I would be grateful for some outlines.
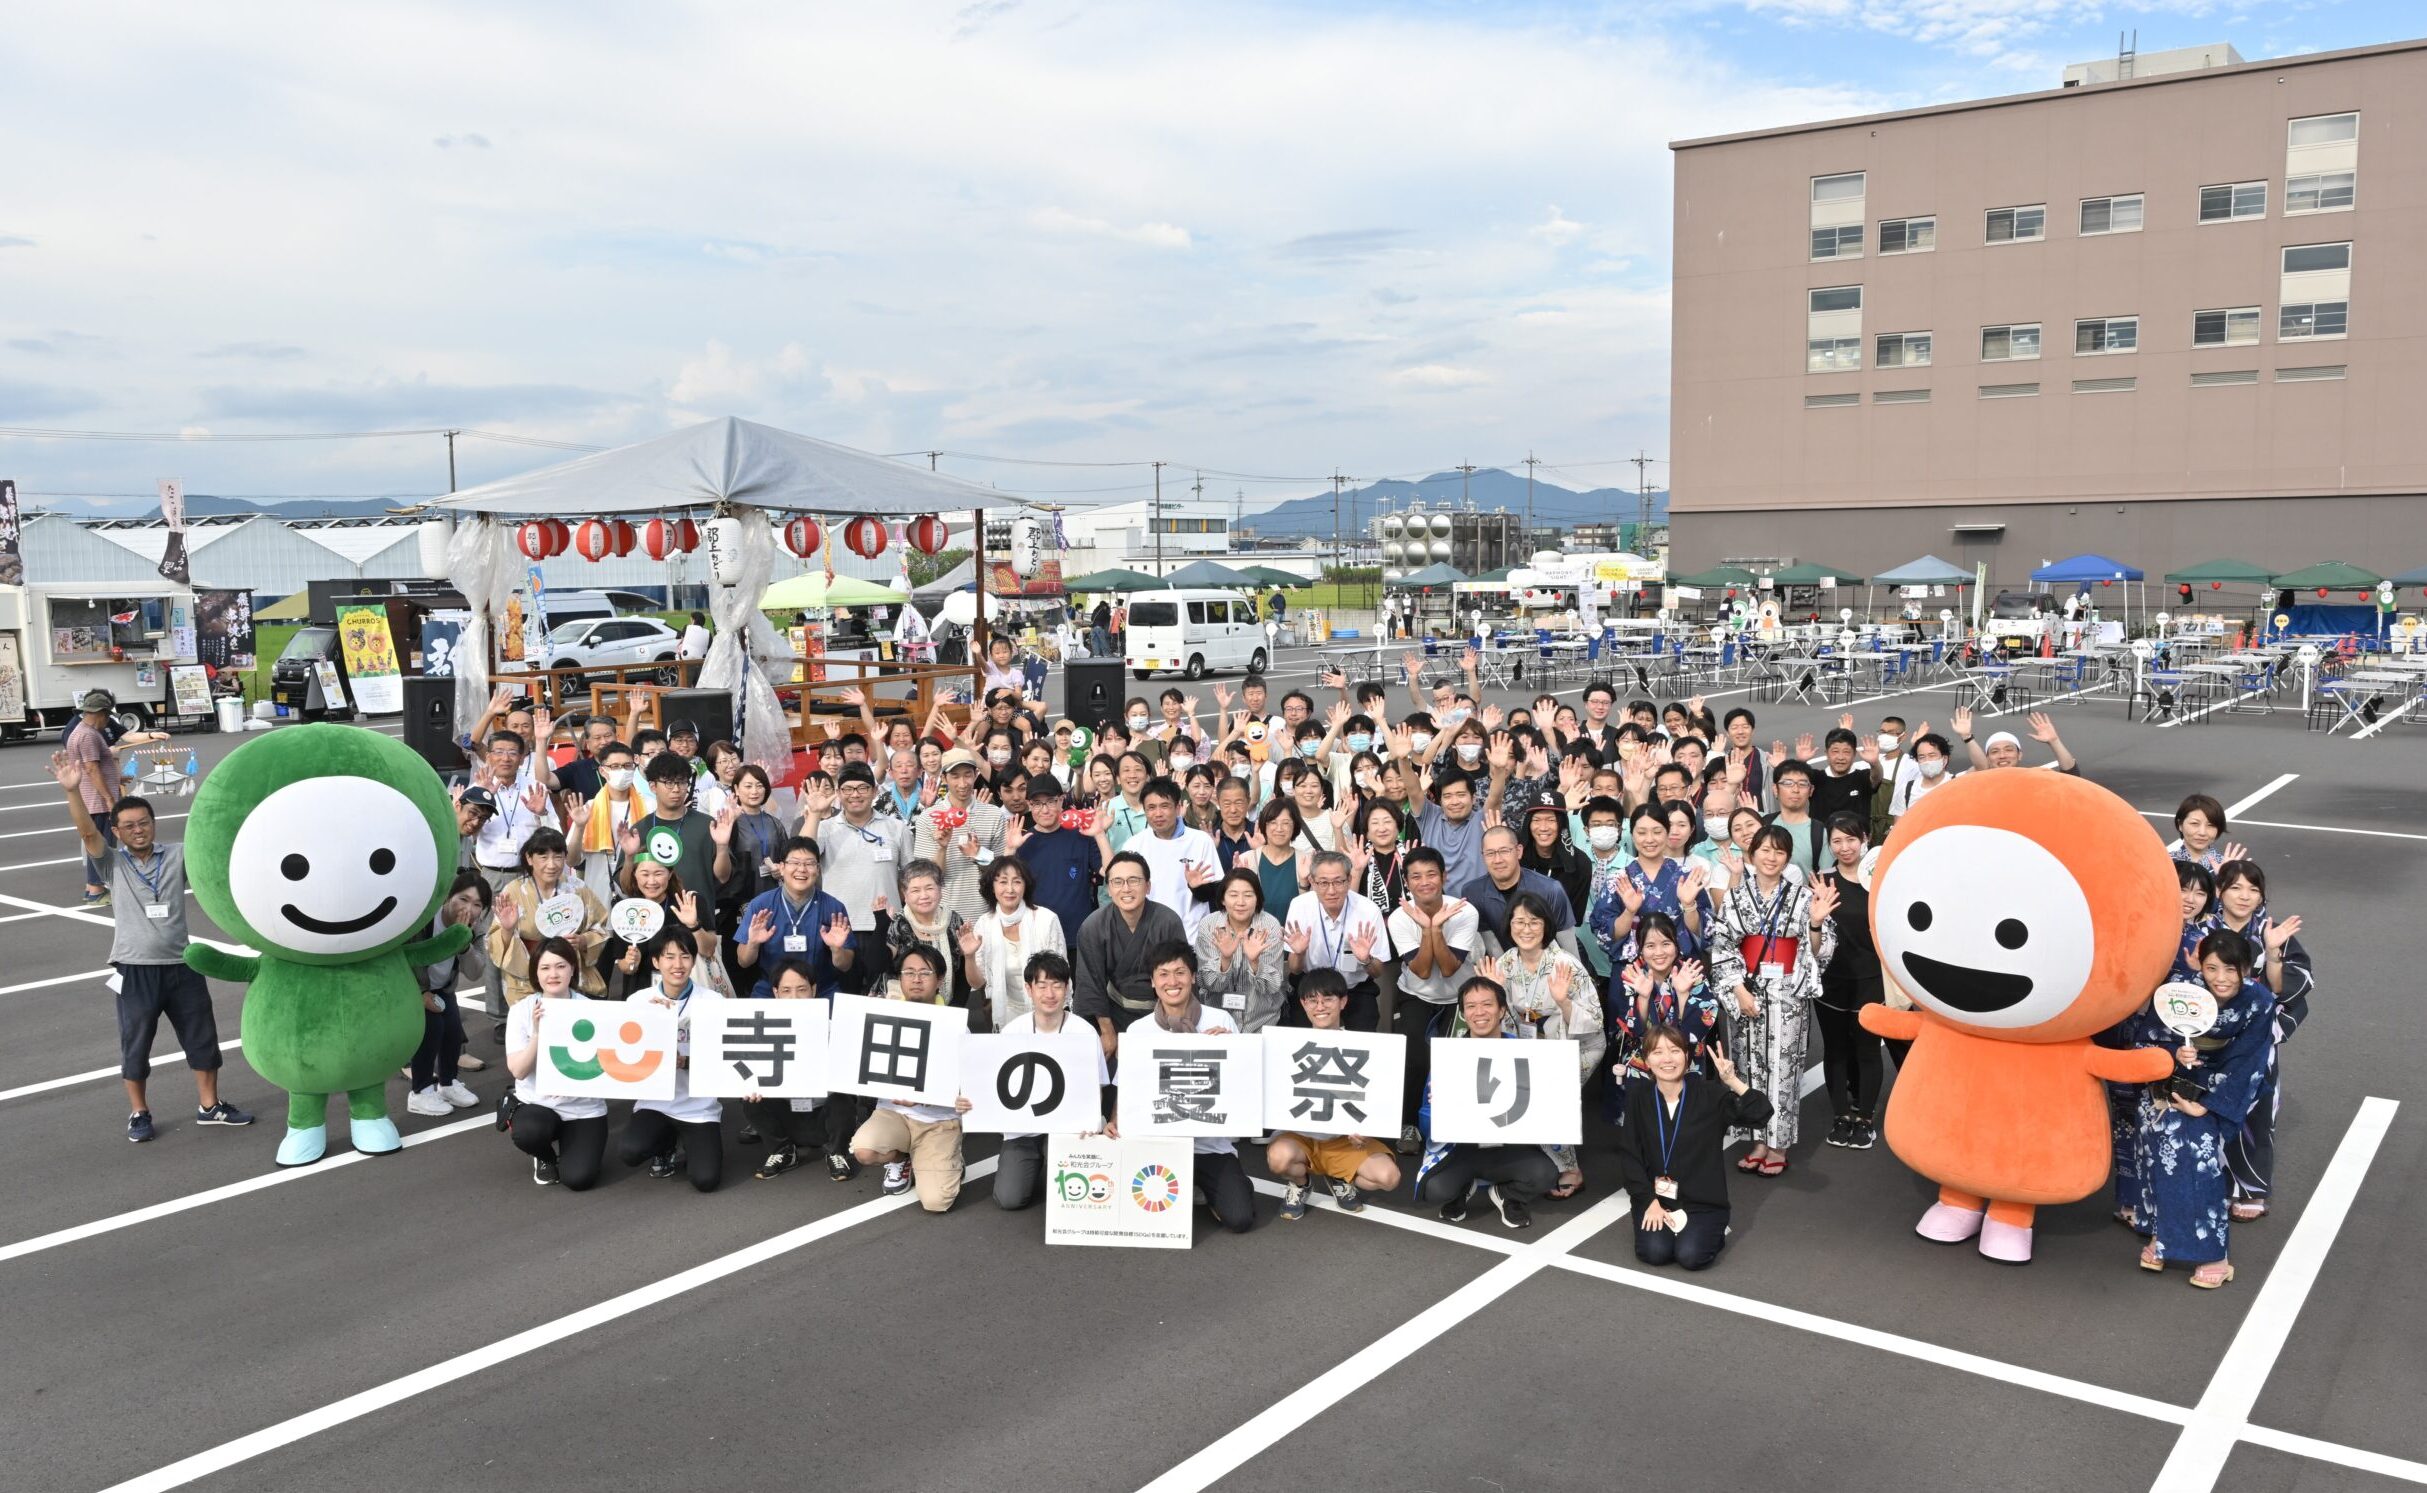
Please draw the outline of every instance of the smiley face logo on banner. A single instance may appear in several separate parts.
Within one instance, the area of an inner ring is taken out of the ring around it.
[[[2214,1027],[2218,1018],[2217,1003],[2212,993],[2202,984],[2186,981],[2173,981],[2159,987],[2153,998],[2153,1010],[2163,1024],[2174,1034],[2187,1038],[2204,1035]]]
[[[549,1056],[556,1070],[569,1078],[586,1082],[605,1076],[621,1083],[635,1083],[654,1072],[666,1056],[664,1051],[642,1047],[636,1058],[626,1058],[607,1040],[602,1038],[593,1020],[586,1017],[574,1021],[569,1033],[575,1043],[592,1047],[592,1057],[578,1059],[571,1048],[559,1046],[549,1048]],[[640,1023],[627,1021],[618,1030],[611,1041],[628,1046],[639,1046],[645,1039]]]
[[[585,909],[579,896],[569,893],[561,893],[539,903],[535,909],[533,922],[535,931],[543,938],[569,938],[579,931],[585,918]]]

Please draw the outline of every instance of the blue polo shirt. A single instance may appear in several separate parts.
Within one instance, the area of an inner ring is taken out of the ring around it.
[[[1080,928],[1098,905],[1098,888],[1103,867],[1101,851],[1092,837],[1073,829],[1060,828],[1044,833],[1034,833],[1021,843],[1016,854],[1031,872],[1034,888],[1030,901],[1054,914],[1063,928],[1066,948],[1076,952]]]
[[[819,997],[830,998],[836,991],[841,974],[832,964],[832,953],[822,938],[824,928],[837,916],[848,920],[848,912],[840,901],[820,889],[803,907],[795,908],[780,885],[752,898],[741,911],[736,935],[744,937],[758,912],[768,911],[776,924],[772,938],[759,947],[755,969],[759,977],[749,998],[774,999],[769,973],[777,964],[800,963],[810,971]],[[787,950],[786,939],[794,935],[805,940],[805,947],[797,952]]]

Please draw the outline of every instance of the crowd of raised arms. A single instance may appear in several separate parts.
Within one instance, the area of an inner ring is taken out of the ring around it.
[[[972,720],[881,721],[855,692],[859,727],[820,746],[789,823],[771,813],[769,776],[683,721],[623,738],[604,716],[577,723],[579,753],[552,766],[553,721],[501,695],[477,733],[485,749],[456,792],[464,861],[437,924],[472,923],[485,935],[458,964],[423,971],[429,1014],[408,1108],[432,1115],[473,1104],[454,990],[486,961],[515,1096],[502,1120],[544,1184],[594,1185],[608,1142],[607,1104],[534,1087],[536,1014],[550,1001],[827,997],[841,991],[965,1007],[973,1031],[1097,1033],[1108,1065],[1131,1022],[1208,1033],[1309,1025],[1405,1035],[1407,1080],[1397,1140],[1256,1136],[1293,1220],[1319,1185],[1347,1208],[1410,1177],[1419,1200],[1458,1220],[1479,1193],[1516,1229],[1538,1197],[1568,1198],[1587,1181],[1580,1147],[1428,1145],[1426,1048],[1433,1037],[1569,1038],[1579,1043],[1587,1103],[1617,1129],[1616,1174],[1633,1201],[1643,1259],[1707,1267],[1728,1233],[1724,1148],[1745,1142],[1733,1170],[1770,1179],[1789,1169],[1812,1027],[1818,1027],[1833,1147],[1873,1147],[1886,1059],[1904,1054],[1858,1024],[1863,1004],[1911,1005],[1883,974],[1867,916],[1874,850],[1899,816],[1964,772],[2019,768],[2031,749],[1957,708],[1944,732],[1895,714],[1763,745],[1752,710],[1620,697],[1608,682],[1511,708],[1478,704],[1471,650],[1465,680],[1422,688],[1410,654],[1403,691],[1325,678],[1328,701],[1263,683],[1135,697],[1116,720],[1048,720],[998,638]],[[2221,1009],[2214,1031],[2184,1043],[2144,1009],[2101,1041],[2179,1049],[2172,1082],[2111,1088],[2116,1218],[2146,1238],[2143,1267],[2186,1264],[2201,1287],[2229,1280],[2228,1225],[2264,1216],[2271,1191],[2278,1046],[2304,1019],[2313,970],[2294,917],[2271,913],[2264,870],[2235,842],[2216,799],[2193,794],[2175,817],[2184,929],[2173,978],[2205,984]],[[740,1138],[762,1180],[822,1161],[836,1182],[881,1164],[884,1190],[948,1209],[962,1183],[962,1137],[954,1108],[837,1097],[746,1100]],[[617,1145],[622,1161],[711,1191],[723,1178],[722,1101],[687,1093],[633,1104]],[[1233,1141],[1198,1142],[1198,1186],[1225,1228],[1252,1226],[1252,1194]],[[166,1013],[205,1080],[218,1056],[190,1008],[171,1000],[127,1033],[130,1095],[143,1107],[137,1061]],[[993,1195],[1007,1209],[1038,1199],[1043,1137],[1005,1141]],[[659,905],[661,928],[638,943],[613,932],[609,906],[634,898]],[[127,799],[113,817],[123,860],[149,846],[148,808]],[[2050,718],[2034,712],[2025,727],[2057,771],[2080,771]]]

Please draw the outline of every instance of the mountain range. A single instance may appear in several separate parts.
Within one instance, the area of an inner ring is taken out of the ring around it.
[[[1523,475],[1493,468],[1478,468],[1470,476],[1456,471],[1440,472],[1417,481],[1393,479],[1342,490],[1336,504],[1338,532],[1343,535],[1370,535],[1369,521],[1383,512],[1406,509],[1417,500],[1430,507],[1470,500],[1477,511],[1488,513],[1500,508],[1517,515],[1527,512],[1527,481]],[[1634,523],[1639,515],[1640,494],[1630,489],[1608,487],[1578,492],[1537,478],[1533,484],[1532,515],[1537,528],[1567,528],[1582,523],[1609,522]],[[1327,491],[1283,502],[1245,519],[1261,537],[1298,535],[1329,537],[1335,530],[1334,494]],[[1667,519],[1667,492],[1655,489],[1651,495],[1655,523]]]

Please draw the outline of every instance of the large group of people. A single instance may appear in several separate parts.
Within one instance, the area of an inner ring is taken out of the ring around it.
[[[1049,719],[1002,647],[969,719],[880,717],[867,699],[798,780],[796,815],[778,817],[768,776],[686,722],[625,735],[604,717],[576,723],[571,760],[551,761],[554,721],[500,693],[456,796],[464,859],[436,923],[476,926],[476,953],[424,974],[429,1034],[410,1071],[414,1112],[440,1114],[469,1103],[457,976],[485,962],[514,1094],[500,1117],[544,1184],[594,1185],[608,1150],[604,1103],[545,1093],[534,1061],[538,1014],[549,1002],[828,998],[840,991],[962,1007],[975,1031],[1088,1031],[1100,1041],[1107,1083],[1122,1030],[1142,1020],[1193,1033],[1332,1026],[1407,1037],[1405,1097],[1396,1135],[1367,1140],[1279,1134],[1197,1142],[1199,1188],[1222,1225],[1244,1231],[1255,1217],[1238,1143],[1258,1143],[1294,1220],[1318,1186],[1345,1208],[1403,1184],[1455,1221],[1482,1195],[1510,1228],[1587,1182],[1581,1147],[1440,1145],[1431,1138],[1427,1049],[1433,1038],[1573,1039],[1589,1102],[1620,1134],[1615,1173],[1633,1196],[1640,1258],[1699,1270],[1715,1261],[1728,1235],[1725,1146],[1741,1175],[1780,1177],[1803,1139],[1799,1099],[1815,1056],[1826,1079],[1829,1147],[1873,1147],[1888,1066],[1904,1056],[1859,1023],[1863,1005],[1902,1001],[1871,942],[1868,898],[1876,847],[1897,818],[1963,772],[2013,769],[2030,755],[2022,738],[1954,710],[1946,734],[1895,715],[1762,746],[1751,709],[1622,698],[1610,682],[1508,708],[1482,702],[1474,677],[1425,686],[1410,654],[1402,690],[1336,678],[1273,698],[1264,679],[1135,697],[1107,720]],[[2216,800],[2195,794],[2178,816],[2185,927],[2176,977],[2204,983],[2223,1013],[2213,1032],[2182,1042],[2144,1012],[2106,1036],[2110,1045],[2180,1047],[2175,1080],[2112,1094],[2117,1217],[2148,1238],[2143,1265],[2188,1264],[2203,1287],[2227,1280],[2226,1229],[2269,1208],[2278,1047],[2305,1015],[2313,967]],[[837,1182],[881,1166],[884,1190],[949,1209],[964,1175],[954,1107],[837,1097],[742,1101],[739,1132],[764,1180],[820,1161]],[[622,1163],[710,1191],[723,1181],[723,1100],[678,1096],[633,1105],[615,1146]],[[218,1058],[187,997],[140,973],[120,999],[138,1108],[147,1011],[171,1016],[203,1076]],[[145,867],[131,822],[114,850],[91,827],[81,767],[63,758],[60,779],[123,897]],[[992,1196],[1007,1209],[1037,1200],[1043,1138],[1007,1139]],[[2080,771],[2051,718],[2032,713],[2026,729],[2060,771]]]

